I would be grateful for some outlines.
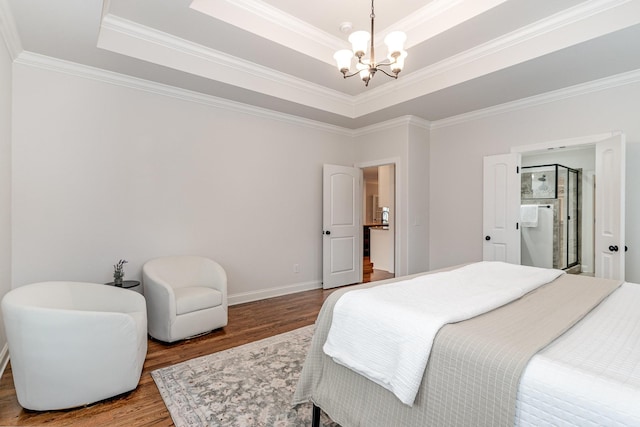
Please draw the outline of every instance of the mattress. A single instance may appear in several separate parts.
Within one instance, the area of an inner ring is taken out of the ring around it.
[[[515,426],[640,426],[640,285],[625,283],[579,323],[532,358],[522,376],[517,396]]]

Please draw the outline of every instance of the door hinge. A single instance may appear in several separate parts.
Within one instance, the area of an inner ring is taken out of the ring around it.
[[[516,168],[516,172],[518,175],[520,171],[520,167],[518,165]]]
[[[520,223],[516,222],[516,230],[520,229],[519,228],[519,224]]]

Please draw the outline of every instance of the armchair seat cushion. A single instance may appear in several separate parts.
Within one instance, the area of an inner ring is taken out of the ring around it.
[[[174,292],[176,300],[176,314],[180,315],[214,307],[221,305],[223,300],[223,294],[218,290],[206,287],[198,286],[192,286],[194,287],[175,288]]]

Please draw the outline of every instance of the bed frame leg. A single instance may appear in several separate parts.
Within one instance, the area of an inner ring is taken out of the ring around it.
[[[320,427],[320,413],[321,409],[313,403],[312,416],[312,427]]]

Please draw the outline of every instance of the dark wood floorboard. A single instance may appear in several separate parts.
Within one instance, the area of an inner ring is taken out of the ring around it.
[[[202,336],[172,344],[165,344],[149,339],[148,350],[139,386],[133,391],[86,407],[71,410],[39,412],[24,410],[17,401],[10,363],[0,380],[0,426],[111,426],[115,427],[174,426],[170,416],[150,374],[153,370],[171,365],[197,357],[234,347],[313,324],[325,299],[333,290],[318,289],[229,307],[229,321],[227,327]],[[394,275],[381,270],[374,270],[372,274],[364,276],[364,282],[386,279]]]

